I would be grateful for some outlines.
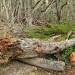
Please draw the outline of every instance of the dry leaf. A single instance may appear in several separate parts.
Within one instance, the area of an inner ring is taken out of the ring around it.
[[[70,56],[70,60],[71,64],[75,62],[75,52],[72,52]]]

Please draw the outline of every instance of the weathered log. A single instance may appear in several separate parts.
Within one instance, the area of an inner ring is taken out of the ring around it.
[[[31,65],[39,67],[49,71],[53,70],[56,71],[64,71],[65,69],[65,63],[62,61],[52,61],[42,58],[37,58],[39,57],[35,58],[25,59],[20,59],[18,58],[19,61],[30,64]]]
[[[36,53],[41,54],[51,54],[63,51],[64,49],[70,46],[75,46],[75,39],[66,40],[58,42],[42,41],[37,39],[30,39],[26,38],[24,39],[20,40],[22,39],[17,40],[19,41],[19,46],[24,52],[28,52],[32,53],[30,52],[34,53],[38,54]]]

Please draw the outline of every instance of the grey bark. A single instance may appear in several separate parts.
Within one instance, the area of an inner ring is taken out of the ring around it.
[[[65,69],[65,63],[61,61],[52,61],[42,58],[33,58],[29,59],[18,59],[19,61],[30,64],[31,65],[43,68],[46,70],[51,71],[51,70],[58,71],[64,71]]]
[[[75,46],[75,39],[66,40],[58,42],[44,41],[43,41],[36,39],[30,39],[27,38],[23,39],[22,40],[20,39],[18,40],[20,44],[19,45],[21,46],[19,46],[24,52],[28,52],[32,53],[30,52],[35,53],[33,52],[40,54],[51,54],[63,51],[64,49],[70,46]]]

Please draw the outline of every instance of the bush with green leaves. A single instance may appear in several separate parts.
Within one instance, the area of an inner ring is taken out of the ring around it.
[[[69,64],[70,63],[69,59],[70,61],[70,55],[74,50],[75,52],[75,47],[68,47],[69,48],[65,49],[66,50],[61,53],[61,54],[63,61],[67,64]]]

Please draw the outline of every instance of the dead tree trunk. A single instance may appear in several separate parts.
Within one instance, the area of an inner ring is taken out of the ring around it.
[[[23,51],[28,52],[34,52],[40,54],[51,54],[63,51],[64,49],[70,46],[75,46],[75,39],[66,40],[59,42],[43,41],[35,39],[30,39],[26,38],[22,40],[21,39],[19,40],[20,44],[20,46],[19,46]]]

